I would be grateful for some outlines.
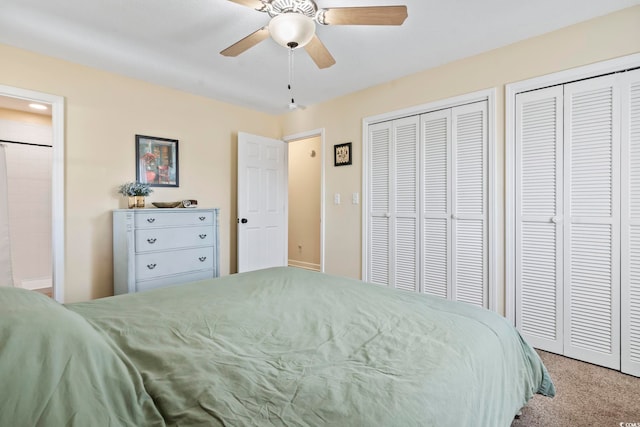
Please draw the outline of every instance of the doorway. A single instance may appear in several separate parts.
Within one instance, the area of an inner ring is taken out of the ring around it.
[[[13,235],[11,241],[23,239],[15,233],[25,233],[38,240],[38,246],[45,249],[39,252],[36,261],[32,250],[31,260],[20,259],[20,254],[25,252],[25,248],[20,245],[13,245],[12,278],[17,279],[13,286],[31,289],[42,289],[59,302],[64,302],[64,244],[63,240],[64,232],[64,162],[63,158],[64,148],[63,131],[64,98],[58,96],[7,86],[0,86],[0,107],[6,111],[3,117],[4,131],[3,138],[4,152],[10,151],[9,155],[4,158],[13,164],[2,167],[7,171],[12,170],[12,176],[4,181],[17,183],[21,191],[15,201],[16,193],[7,189],[7,194],[14,193],[9,201],[13,200],[9,209],[15,211],[17,202],[22,213],[14,218],[38,218],[40,225],[29,228],[26,224],[18,225],[6,235]],[[21,115],[20,111],[29,109],[29,103],[37,103],[49,108],[49,127],[34,123],[29,124],[15,118]],[[24,183],[35,182],[37,177],[41,180],[37,185],[42,193],[44,200],[37,200],[37,205],[29,206],[29,201],[20,202],[20,193],[24,193]],[[43,167],[34,176],[26,175],[20,166],[21,160],[26,166],[37,162]],[[29,261],[38,263],[39,267],[29,266]],[[42,245],[43,239],[48,240],[49,245]],[[40,213],[29,211],[38,209]]]
[[[288,266],[302,268],[324,272],[324,229],[322,220],[324,209],[324,139],[322,130],[285,138],[288,143]]]

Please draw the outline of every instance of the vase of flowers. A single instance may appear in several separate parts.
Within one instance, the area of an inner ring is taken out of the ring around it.
[[[153,191],[148,184],[137,182],[127,182],[129,183],[122,184],[119,188],[118,193],[124,196],[128,197],[128,208],[145,208],[145,197],[149,195]]]

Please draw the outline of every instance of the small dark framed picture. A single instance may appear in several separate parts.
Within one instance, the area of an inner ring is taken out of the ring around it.
[[[141,135],[135,135],[136,159],[136,181],[148,184],[153,187],[179,187],[178,140],[163,138]]]
[[[352,164],[352,153],[351,155],[352,147],[352,142],[347,143],[339,144],[334,145],[334,166],[343,166]]]

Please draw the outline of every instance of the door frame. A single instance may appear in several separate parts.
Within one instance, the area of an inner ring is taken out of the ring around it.
[[[320,139],[321,170],[320,179],[321,188],[320,193],[320,245],[320,271],[324,273],[325,271],[325,156],[325,132],[324,128],[320,128],[304,132],[294,134],[283,137],[283,141],[287,144],[291,142],[317,137],[321,138]],[[288,210],[288,203],[287,205],[287,212]]]
[[[496,172],[497,155],[496,150],[496,108],[497,88],[487,89],[390,112],[363,118],[362,123],[362,246],[362,279],[367,281],[368,244],[367,239],[369,203],[368,198],[369,166],[368,127],[373,124],[426,113],[480,101],[487,101],[487,204],[487,228],[488,246],[487,250],[488,286],[488,308],[493,311],[499,311],[497,281],[496,277],[497,267],[496,247],[498,234],[496,219],[498,210],[496,194],[501,194],[501,189],[497,189]]]
[[[515,167],[516,163],[515,150],[515,144],[516,130],[515,126],[516,110],[516,95],[519,93],[590,78],[638,67],[640,66],[640,54],[633,54],[627,56],[569,69],[505,85],[505,316],[511,324],[515,326],[516,293],[515,244],[515,194],[516,190],[515,181]]]
[[[51,201],[52,215],[52,278],[53,298],[60,303],[64,302],[65,255],[64,250],[64,195],[65,191],[64,182],[64,122],[65,98],[61,96],[15,87],[0,85],[0,96],[18,98],[31,101],[50,104],[52,109],[52,197]]]

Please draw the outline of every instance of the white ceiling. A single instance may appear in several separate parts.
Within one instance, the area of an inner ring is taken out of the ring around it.
[[[268,39],[235,58],[224,57],[218,52],[268,23],[268,15],[225,0],[0,0],[0,43],[6,44],[269,113],[288,112],[287,73],[287,50]],[[407,4],[409,17],[401,27],[369,26],[318,26],[317,33],[337,61],[333,67],[320,71],[302,49],[296,51],[294,87],[297,103],[311,105],[410,74],[638,4],[639,0],[318,0],[318,7],[334,7]]]

